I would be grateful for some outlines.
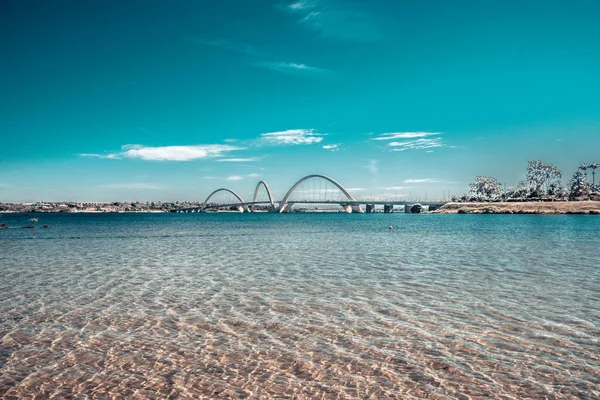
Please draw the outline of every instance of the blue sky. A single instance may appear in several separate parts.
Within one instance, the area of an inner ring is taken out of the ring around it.
[[[466,0],[394,1],[325,0],[257,1],[24,1],[8,0],[0,4],[0,201],[73,200],[201,200],[214,189],[225,185],[246,197],[261,178],[279,195],[305,174],[328,174],[356,192],[355,197],[397,195],[440,197],[444,193],[464,193],[475,175],[491,175],[513,187],[524,176],[528,159],[540,159],[560,166],[567,180],[581,162],[600,161],[600,2],[593,0],[557,1]]]

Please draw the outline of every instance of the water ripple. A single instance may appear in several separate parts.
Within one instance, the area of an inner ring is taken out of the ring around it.
[[[519,399],[600,398],[600,251],[595,240],[600,232],[600,219],[588,218],[517,216],[479,216],[329,215],[273,215],[199,214],[195,215],[43,216],[52,228],[32,234],[19,229],[1,233],[0,328],[0,398],[96,398],[287,398]]]

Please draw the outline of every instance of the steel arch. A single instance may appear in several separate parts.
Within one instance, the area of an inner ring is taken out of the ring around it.
[[[243,204],[245,203],[243,199],[235,192],[229,189],[225,188],[219,188],[211,193],[206,199],[204,202],[205,206],[206,205],[212,196],[221,191],[226,191],[232,194]]]
[[[293,193],[299,185],[300,185],[308,179],[317,178],[325,179],[333,184],[351,201],[357,201],[342,185],[332,178],[324,175],[315,174],[309,175],[304,177],[295,183],[288,191],[284,197],[281,202],[280,210],[284,210],[286,205],[289,198]]]
[[[258,195],[258,191],[261,185],[263,185],[267,192],[270,204],[271,204],[272,210],[275,210],[275,205],[273,197],[270,189],[267,183],[266,182],[261,180],[262,181],[259,181],[255,189],[253,197],[253,203],[256,203],[257,195]],[[252,206],[251,210],[254,211],[254,208],[255,204],[252,204]]]

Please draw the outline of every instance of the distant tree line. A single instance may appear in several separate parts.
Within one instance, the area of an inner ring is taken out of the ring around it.
[[[515,188],[503,189],[502,185],[495,177],[477,176],[474,182],[469,185],[469,192],[461,196],[454,196],[451,200],[464,202],[473,201],[563,201],[569,200],[576,201],[595,199],[600,199],[600,184],[596,184],[596,169],[600,168],[600,163],[587,163],[580,165],[565,188],[561,180],[563,174],[554,164],[545,164],[538,160],[530,160],[528,164],[526,178],[518,184]],[[592,180],[590,182],[588,171],[591,171]]]

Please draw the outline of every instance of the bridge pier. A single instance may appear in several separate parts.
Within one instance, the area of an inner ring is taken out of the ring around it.
[[[366,211],[364,212],[369,213],[374,213],[375,211],[375,204],[366,204]]]
[[[293,208],[294,203],[290,203],[281,201],[279,203],[279,207],[277,212],[282,213],[284,213],[291,212],[292,206]]]
[[[364,211],[360,205],[353,205],[352,208],[352,212],[355,213],[364,213]]]
[[[394,205],[392,204],[385,204],[384,207],[384,213],[393,213],[394,209]]]

